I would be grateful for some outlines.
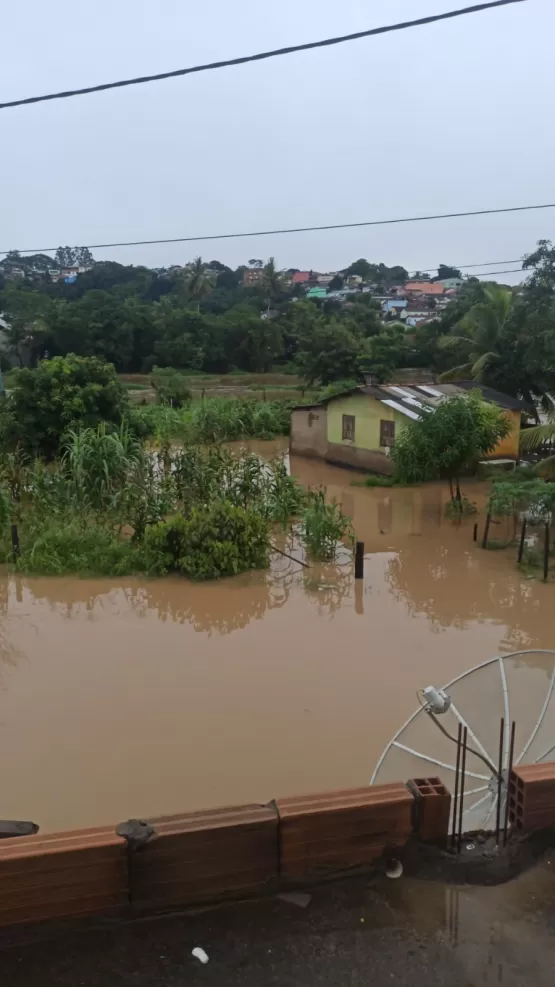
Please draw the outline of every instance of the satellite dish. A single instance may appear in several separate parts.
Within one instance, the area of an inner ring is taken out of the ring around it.
[[[541,763],[555,754],[555,650],[540,649],[515,652],[495,657],[453,679],[441,689],[430,691],[436,695],[445,693],[450,702],[437,718],[446,733],[456,738],[459,724],[467,727],[469,748],[462,785],[464,794],[463,832],[494,829],[499,787],[501,792],[501,812],[506,803],[511,721],[516,723],[513,765]],[[438,727],[428,714],[425,699],[419,699],[419,707],[394,736],[383,752],[373,773],[370,784],[418,778],[438,777],[453,794],[456,768],[456,745]],[[503,766],[500,787],[497,776],[500,759],[500,718],[505,718],[505,731],[501,762]]]

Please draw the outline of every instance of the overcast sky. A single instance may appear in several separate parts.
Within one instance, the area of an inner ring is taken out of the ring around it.
[[[0,249],[171,237],[346,222],[555,201],[553,109],[555,98],[552,46],[555,29],[555,0],[531,1],[416,29],[230,69],[0,112]],[[464,6],[471,0],[217,0],[202,4],[185,0],[99,0],[62,5],[36,0],[3,4],[0,101],[152,73],[356,31]],[[531,250],[538,238],[554,238],[555,209],[540,212],[194,244],[159,245],[95,251],[95,257],[151,266],[183,264],[197,254],[232,265],[275,254],[278,266],[328,270],[343,267],[357,257],[415,268],[512,260]]]

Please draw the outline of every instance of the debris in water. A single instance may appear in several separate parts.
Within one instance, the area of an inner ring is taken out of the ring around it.
[[[305,909],[308,907],[312,900],[312,895],[300,892],[285,892],[277,895],[278,899]]]
[[[397,879],[401,877],[403,873],[403,866],[401,862],[397,860],[391,859],[388,863],[386,871],[386,876],[391,879]]]
[[[206,952],[200,947],[195,947],[192,951],[192,955],[200,961],[204,966],[209,962],[209,958]]]

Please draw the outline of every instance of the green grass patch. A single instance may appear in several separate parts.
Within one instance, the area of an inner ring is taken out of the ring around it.
[[[396,486],[404,486],[398,480],[391,476],[384,476],[371,474],[360,480],[353,480],[349,485],[354,486],[372,488],[376,487],[381,488],[390,488]]]

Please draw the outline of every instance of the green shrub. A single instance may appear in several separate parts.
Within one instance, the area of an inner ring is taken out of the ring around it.
[[[152,384],[157,396],[158,403],[175,408],[187,406],[191,402],[192,395],[190,390],[183,375],[172,369],[155,367],[152,372],[151,379]]]
[[[307,505],[302,517],[301,531],[309,553],[312,557],[324,561],[333,561],[337,556],[341,541],[347,537],[353,544],[354,534],[350,520],[342,513],[340,505],[335,501],[326,504],[325,495],[325,490],[321,489],[317,491],[310,491],[307,498]]]
[[[85,526],[77,523],[69,524],[54,523],[43,530],[28,546],[22,545],[22,553],[17,563],[17,569],[30,573],[49,575],[72,573],[84,575],[126,576],[138,571],[141,559],[136,549],[130,542],[121,539],[104,527],[93,524]]]
[[[359,381],[352,379],[345,379],[332,382],[318,392],[316,401],[320,402],[342,394],[348,393],[355,390],[361,386]]]
[[[461,518],[469,516],[477,512],[477,508],[475,504],[467,499],[465,496],[461,496],[460,499],[455,497],[448,501],[445,508],[445,516],[451,520],[460,520]]]
[[[269,557],[269,526],[267,521],[258,514],[224,502],[217,502],[203,508],[193,508],[187,517],[178,516],[153,526],[147,530],[144,543],[144,563],[147,570],[154,574],[177,572],[196,580],[214,579],[232,575],[252,569],[267,568]]]
[[[19,443],[32,453],[49,459],[56,455],[68,429],[79,427],[96,427],[103,422],[118,426],[127,406],[128,398],[125,389],[118,379],[113,366],[93,357],[70,355],[40,361],[36,369],[19,369],[15,372],[12,392],[7,401],[7,411],[13,413],[15,425],[11,444]]]
[[[280,435],[288,435],[290,426],[290,405],[286,402],[262,402],[251,399],[237,398],[210,398],[189,408],[179,408],[160,405],[154,405],[131,409],[127,414],[127,420],[134,433],[142,438],[153,438],[157,440],[180,440],[199,443],[209,443],[238,440],[248,438],[271,439]]]
[[[399,480],[392,476],[369,475],[361,482],[355,482],[355,485],[363,486],[369,488],[378,487],[389,488],[395,486],[401,485]]]

